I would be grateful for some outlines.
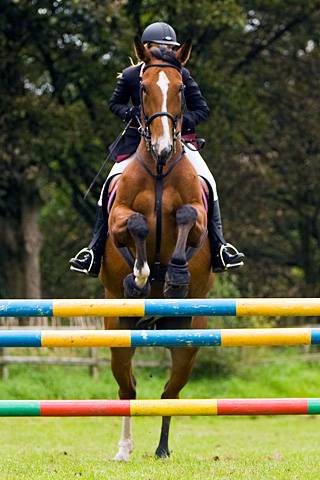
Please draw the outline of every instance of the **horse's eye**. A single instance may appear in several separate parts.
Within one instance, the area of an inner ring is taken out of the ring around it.
[[[179,89],[179,92],[182,93],[183,92],[185,87],[184,84],[182,84]]]
[[[141,91],[142,93],[146,93],[146,89],[144,85],[142,83],[141,86]]]

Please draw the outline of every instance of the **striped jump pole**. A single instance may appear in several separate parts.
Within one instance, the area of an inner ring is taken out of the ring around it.
[[[60,330],[0,330],[0,347],[130,347],[153,346],[176,347],[185,347],[218,346],[227,347],[291,345],[320,345],[320,328],[264,328],[262,329],[230,329],[176,330]]]
[[[269,399],[231,399],[157,400],[4,400],[0,401],[0,417],[51,416],[49,417],[72,416],[173,416],[200,415],[204,416],[225,415],[296,415],[309,414],[316,415],[320,414],[320,398],[285,398]]]
[[[163,316],[260,316],[320,316],[320,298],[273,298],[263,299],[258,299],[138,299],[102,299],[34,300],[0,300],[0,317],[47,317],[58,316],[62,317],[79,316],[131,316],[141,317],[150,315]]]

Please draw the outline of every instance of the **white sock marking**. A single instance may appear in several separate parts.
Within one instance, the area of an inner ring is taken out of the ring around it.
[[[120,440],[118,445],[119,449],[117,453],[114,458],[115,461],[128,461],[129,457],[133,450],[133,444],[131,430],[131,417],[122,417],[122,431]]]
[[[146,284],[149,276],[150,274],[150,269],[147,262],[144,263],[141,270],[140,271],[137,267],[137,261],[136,259],[134,266],[133,272],[135,277],[135,282],[139,288],[143,288]]]

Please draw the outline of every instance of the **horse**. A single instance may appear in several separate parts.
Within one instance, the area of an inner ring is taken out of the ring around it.
[[[137,37],[134,44],[137,57],[142,62],[141,93],[141,140],[133,159],[125,169],[118,181],[115,198],[109,214],[109,235],[107,239],[100,275],[107,299],[118,298],[185,298],[205,298],[213,284],[210,249],[207,234],[207,214],[203,199],[200,180],[184,152],[181,135],[184,101],[181,69],[191,54],[191,42],[187,41],[175,53],[155,48],[147,49]],[[176,399],[191,375],[198,348],[181,348],[170,348],[172,363],[170,377],[164,388],[161,399]],[[136,399],[136,381],[131,367],[135,348],[111,348],[111,364],[113,375],[119,385],[119,399]],[[164,317],[155,320],[157,329],[207,328],[206,317]],[[127,461],[133,449],[130,417],[123,417],[121,438],[115,460]],[[110,318],[105,318],[105,329],[140,329],[143,321],[133,317]],[[163,417],[159,444],[156,450],[156,457],[162,458],[170,456],[168,441],[171,417]]]

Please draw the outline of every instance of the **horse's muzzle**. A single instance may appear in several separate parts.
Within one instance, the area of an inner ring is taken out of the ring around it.
[[[154,150],[154,154],[156,158],[158,164],[162,165],[164,166],[170,158],[172,155],[173,151],[173,147],[172,146],[164,148],[160,151]]]

